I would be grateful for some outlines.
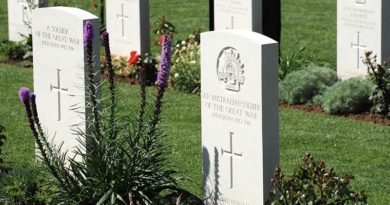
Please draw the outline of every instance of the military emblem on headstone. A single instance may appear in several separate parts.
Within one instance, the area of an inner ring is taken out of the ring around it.
[[[243,85],[245,81],[245,69],[244,71],[245,66],[243,62],[242,62],[240,58],[240,54],[235,48],[231,47],[227,47],[223,49],[222,50],[218,56],[217,65],[217,75],[220,82],[224,84],[225,89],[230,91],[239,92],[240,90],[241,85]]]

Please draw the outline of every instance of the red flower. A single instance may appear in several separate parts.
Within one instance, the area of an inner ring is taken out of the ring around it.
[[[139,55],[138,57],[137,52],[137,51],[132,51],[130,54],[130,58],[128,60],[128,65],[135,65],[137,63]]]
[[[162,46],[162,43],[164,39],[164,38],[163,34],[161,37],[160,35],[158,42],[156,43],[160,46]]]

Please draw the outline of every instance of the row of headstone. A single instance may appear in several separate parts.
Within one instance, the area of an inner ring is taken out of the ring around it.
[[[201,47],[202,63],[202,135],[204,188],[206,196],[212,196],[204,203],[209,204],[240,204],[253,205],[262,204],[267,198],[270,188],[270,180],[274,170],[279,161],[278,128],[278,79],[277,75],[278,53],[278,46],[277,42],[260,34],[241,30],[227,30],[203,33]],[[32,25],[34,60],[34,91],[37,96],[37,106],[42,125],[50,138],[58,145],[63,143],[62,150],[67,151],[68,157],[73,157],[73,152],[79,143],[76,131],[88,131],[85,120],[91,112],[87,109],[86,80],[86,53],[83,41],[83,29],[86,22],[92,22],[96,36],[100,28],[98,17],[77,8],[57,7],[36,9],[32,14]],[[93,50],[95,57],[100,55],[99,38],[95,37],[93,43]],[[94,58],[95,70],[99,64],[99,58]]]
[[[141,0],[118,0],[114,1],[106,1],[107,29],[110,34],[112,54],[120,56],[128,56],[130,52],[134,50],[142,54],[149,52],[150,44],[150,39],[149,6],[149,1]],[[9,40],[18,42],[23,40],[31,34],[31,20],[32,10],[36,7],[43,7],[47,6],[47,0],[8,0],[8,10]]]
[[[381,62],[390,57],[390,47],[387,43],[390,38],[390,27],[385,23],[390,21],[390,16],[386,10],[390,6],[388,2],[383,0],[338,0],[337,6],[338,10],[337,25],[337,64],[338,76],[342,79],[347,79],[353,77],[367,75],[367,70],[362,61],[365,51],[373,51],[378,57],[378,62]],[[148,52],[150,47],[149,24],[149,1],[135,0],[119,0],[117,1],[107,1],[106,10],[107,8],[107,28],[111,35],[112,43],[112,54],[120,56],[128,56],[130,52],[134,50],[140,53],[144,53]],[[267,5],[265,0],[238,1],[234,0],[210,0],[211,10],[210,14],[212,29],[218,30],[223,29],[242,29],[262,33],[264,29],[264,23],[262,14],[271,9],[262,8]],[[31,33],[31,21],[32,3],[36,6],[47,6],[47,0],[8,0],[9,26],[9,40],[14,41],[20,41]],[[272,21],[278,17],[268,18]],[[277,32],[265,32],[267,33],[279,33]],[[275,30],[279,25],[275,25]],[[278,34],[274,38],[278,38]]]
[[[31,18],[33,8],[43,7],[47,7],[48,1],[47,0],[7,0],[8,10],[8,27],[9,33],[8,40],[18,42],[23,40],[31,34],[31,23],[32,19]]]
[[[390,15],[386,8],[390,8],[390,2],[385,0],[337,0],[337,69],[339,78],[344,80],[352,77],[367,76],[367,69],[363,62],[366,51],[373,51],[377,56],[377,62],[382,63],[390,58],[390,26],[387,25],[390,21]],[[277,19],[277,8],[269,9],[271,1],[275,5],[280,1],[268,0],[249,0],[245,1],[227,0],[210,0],[210,30],[231,29],[241,29],[259,32],[278,40],[277,31],[271,31],[278,29],[277,21],[273,22],[274,26],[269,27],[263,24]],[[267,32],[264,28],[271,28]],[[279,39],[280,37],[280,29],[279,31]]]

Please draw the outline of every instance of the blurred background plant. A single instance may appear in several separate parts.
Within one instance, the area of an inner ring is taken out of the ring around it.
[[[306,48],[303,46],[298,47],[298,43],[297,42],[294,50],[290,50],[290,52],[282,52],[279,61],[279,79],[280,81],[284,80],[287,75],[292,72],[298,70],[302,69],[305,65],[309,63],[309,62],[305,56],[305,52]]]
[[[6,41],[0,42],[0,62],[5,62],[8,60],[10,60],[21,66],[26,67],[31,67],[33,63],[32,41],[32,35],[28,35],[30,36],[26,36],[24,40],[20,42],[16,42]]]
[[[187,39],[177,43],[173,50],[173,55],[171,75],[169,83],[173,89],[190,93],[200,93],[201,88],[200,69],[200,35],[201,31],[197,30],[190,34]]]

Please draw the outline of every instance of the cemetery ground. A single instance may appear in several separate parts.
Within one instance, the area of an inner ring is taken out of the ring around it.
[[[390,172],[389,149],[390,143],[388,139],[390,131],[389,127],[359,121],[283,108],[280,111],[280,136],[281,168],[290,174],[305,152],[310,152],[318,159],[323,159],[329,166],[333,166],[339,174],[353,174],[356,178],[352,185],[354,190],[365,190],[369,197],[369,204],[387,204],[390,200]],[[305,58],[317,62],[325,61],[335,66],[335,42],[336,4],[335,0],[306,0],[292,1],[282,0],[283,18],[282,52],[293,51],[296,44],[306,46]],[[183,187],[201,196],[201,160],[200,97],[170,90],[166,95],[166,102],[163,114],[163,129],[168,136],[168,143],[172,149],[170,158],[175,166],[183,175],[192,178],[193,182],[185,182]],[[7,139],[4,149],[5,166],[12,167],[22,167],[31,166],[34,158],[34,142],[28,126],[23,107],[18,100],[17,93],[20,87],[25,86],[32,88],[32,70],[10,65],[0,64],[0,124],[5,126]],[[151,24],[155,22],[159,16],[165,15],[176,25],[179,32],[175,39],[183,39],[190,33],[199,27],[207,31],[207,0],[192,0],[190,5],[183,6],[183,0],[170,0],[168,1],[152,1],[151,6]],[[136,113],[138,106],[138,87],[120,84],[120,97],[127,100],[120,104],[120,111]],[[7,38],[6,16],[5,7],[0,6],[0,41]],[[89,8],[89,1],[84,1],[81,7]],[[0,0],[0,5],[5,5],[5,0]],[[150,92],[156,91],[151,87]]]

